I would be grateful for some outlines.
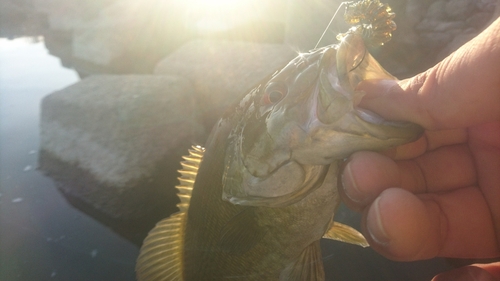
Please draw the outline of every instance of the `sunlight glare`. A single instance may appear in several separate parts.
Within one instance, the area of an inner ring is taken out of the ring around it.
[[[188,0],[191,6],[194,5],[199,6],[203,6],[210,9],[216,8],[220,8],[233,7],[239,5],[243,1],[239,0],[192,0]]]
[[[189,24],[201,32],[210,32],[227,30],[243,22],[247,21],[255,16],[256,12],[255,6],[258,1],[254,0],[186,0]]]

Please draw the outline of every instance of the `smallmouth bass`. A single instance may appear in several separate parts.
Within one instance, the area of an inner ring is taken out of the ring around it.
[[[224,115],[215,126],[204,148],[193,147],[183,163],[179,186],[180,212],[159,222],[144,241],[136,268],[138,280],[179,280],[183,281],[208,280],[325,280],[319,241],[322,237],[360,245],[367,246],[365,238],[351,227],[332,221],[340,200],[336,190],[338,167],[343,159],[358,150],[381,150],[415,140],[424,130],[415,124],[386,121],[374,113],[355,107],[363,95],[354,88],[364,79],[396,79],[381,67],[366,49],[367,42],[387,42],[387,30],[393,30],[391,10],[377,1],[364,0],[365,5],[379,17],[386,12],[386,27],[383,34],[363,24],[352,28],[346,33],[341,35],[339,44],[326,46],[300,55],[266,81],[254,89]]]

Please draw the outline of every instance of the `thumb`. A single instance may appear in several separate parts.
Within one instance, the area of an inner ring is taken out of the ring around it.
[[[390,80],[367,80],[360,83],[356,89],[367,92],[359,106],[373,111],[390,120],[409,121],[419,124],[427,129],[449,129],[467,127],[472,125],[500,120],[500,66],[500,17],[483,32],[439,63],[430,69],[411,78],[400,81]]]

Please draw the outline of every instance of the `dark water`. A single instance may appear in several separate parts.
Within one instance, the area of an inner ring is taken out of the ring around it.
[[[20,38],[15,40],[0,39],[0,281],[35,280],[134,280],[134,266],[138,248],[103,225],[71,206],[57,190],[53,181],[36,170],[39,145],[39,124],[40,102],[43,97],[53,92],[78,81],[76,72],[62,67],[58,59],[48,54],[43,42],[43,38],[33,39]]]

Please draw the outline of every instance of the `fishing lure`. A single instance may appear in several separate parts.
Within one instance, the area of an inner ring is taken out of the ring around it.
[[[342,41],[348,33],[357,33],[362,35],[366,46],[371,47],[381,46],[391,40],[392,36],[392,33],[397,27],[393,19],[395,15],[388,4],[381,3],[379,0],[363,0],[359,1],[342,2],[337,10],[332,17],[316,45],[315,48],[317,48],[340,9],[345,5],[344,19],[347,24],[352,25],[348,32],[337,35],[337,40]]]

